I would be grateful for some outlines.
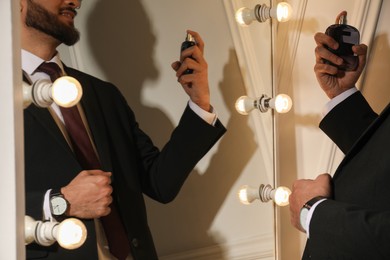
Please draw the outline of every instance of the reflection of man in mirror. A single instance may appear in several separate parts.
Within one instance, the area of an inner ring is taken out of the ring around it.
[[[338,66],[344,61],[326,48],[338,49],[338,44],[334,39],[323,33],[316,33],[315,38],[317,45],[315,50],[316,58],[315,72],[320,86],[330,99],[327,106],[328,110],[319,127],[330,137],[345,154],[345,157],[332,177],[328,174],[319,175],[315,180],[297,180],[293,185],[293,189],[290,199],[291,222],[299,230],[306,233],[308,238],[302,259],[390,259],[390,249],[389,245],[390,237],[390,164],[389,160],[390,148],[390,104],[378,115],[373,111],[360,91],[355,86],[363,70],[366,63],[367,46],[363,44],[353,46],[353,51],[359,59],[359,64],[356,71],[340,71],[336,66],[323,62],[327,60]]]
[[[158,259],[149,229],[143,196],[144,194],[159,202],[168,203],[176,197],[188,175],[197,163],[219,139],[226,130],[217,118],[210,103],[207,69],[207,64],[203,57],[204,43],[199,33],[188,31],[196,40],[197,44],[181,53],[180,61],[173,62],[172,66],[181,85],[190,98],[180,121],[165,146],[160,151],[139,127],[133,112],[122,95],[115,86],[67,66],[62,63],[56,48],[62,43],[71,45],[78,41],[79,33],[74,27],[74,20],[82,0],[21,0],[22,65],[25,81],[32,82],[42,78],[53,80],[62,75],[69,75],[79,80],[83,88],[83,96],[79,104],[70,108],[63,108],[54,104],[47,108],[41,108],[31,105],[24,110],[26,213],[36,219],[55,220],[59,221],[69,217],[75,217],[81,219],[87,227],[88,235],[86,242],[80,249],[66,250],[55,244],[49,247],[32,244],[27,246],[27,258],[32,259]],[[60,210],[52,211],[58,201],[66,202]],[[193,69],[193,75],[183,75],[185,69]]]

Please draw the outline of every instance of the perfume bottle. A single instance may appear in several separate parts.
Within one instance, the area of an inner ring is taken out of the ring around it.
[[[352,46],[359,44],[360,40],[360,34],[358,30],[354,27],[347,24],[346,20],[346,16],[341,16],[338,24],[334,24],[328,27],[325,33],[335,39],[339,44],[339,48],[335,50],[330,48],[327,48],[332,52],[340,57],[345,61],[339,66],[337,66],[340,70],[348,71],[352,71],[357,69],[359,62],[358,57],[354,54],[352,50]],[[326,60],[326,63],[336,66],[336,65]]]
[[[192,46],[196,45],[196,42],[194,38],[191,34],[187,33],[185,40],[182,44],[181,47],[181,52],[186,49]],[[189,74],[193,73],[193,71],[192,69],[188,69],[182,74]]]

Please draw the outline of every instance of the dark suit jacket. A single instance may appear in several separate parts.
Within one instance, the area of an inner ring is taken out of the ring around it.
[[[390,115],[390,105],[378,116],[374,113],[362,95],[358,92],[354,94],[336,107],[324,118],[320,125],[321,129],[335,142],[346,155],[333,177],[334,198],[326,200],[315,209],[310,225],[310,237],[307,242],[303,259],[351,259],[355,260],[390,259]]]
[[[83,96],[81,102],[88,121],[101,162],[103,170],[112,172],[113,198],[119,209],[121,217],[128,235],[134,259],[157,259],[152,237],[148,226],[143,194],[163,203],[167,203],[174,199],[189,174],[197,163],[217,141],[226,130],[218,120],[215,126],[210,125],[196,115],[190,108],[186,108],[178,125],[174,130],[169,141],[160,152],[146,134],[139,128],[133,113],[116,87],[111,84],[70,68],[65,68],[67,74],[78,79],[83,87]],[[53,119],[47,110],[31,105],[24,112],[25,158],[26,214],[38,219],[42,219],[42,206],[44,194],[49,188],[59,188],[68,184],[82,169]],[[97,259],[96,240],[93,220],[84,220],[88,230],[88,237],[86,242],[81,248],[70,251],[59,248],[56,243],[50,247],[41,247],[36,244],[27,245],[27,258],[42,257],[49,259],[84,259]]]

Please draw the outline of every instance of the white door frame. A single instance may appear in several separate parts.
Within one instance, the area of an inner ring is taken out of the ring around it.
[[[0,203],[2,210],[0,217],[0,259],[25,259],[24,232],[24,166],[23,137],[23,116],[21,84],[22,80],[21,74],[20,51],[20,1],[2,0],[0,4],[1,43],[0,54],[0,118],[1,125],[0,130],[0,171],[1,175],[0,188]]]

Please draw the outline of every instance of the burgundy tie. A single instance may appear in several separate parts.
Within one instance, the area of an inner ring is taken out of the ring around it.
[[[70,108],[66,108],[60,107],[60,109],[64,119],[65,127],[70,138],[75,155],[82,168],[86,170],[101,169],[100,161],[93,147],[90,139],[79,112],[76,105]],[[109,246],[111,254],[118,258],[120,260],[126,259],[130,252],[130,248],[127,236],[125,233],[123,225],[120,219],[119,214],[114,204],[111,204],[111,214],[100,218],[104,229]],[[59,66],[55,62],[44,63],[39,66],[37,70],[48,74],[53,82],[59,77],[62,76],[62,72]]]

